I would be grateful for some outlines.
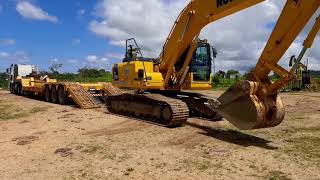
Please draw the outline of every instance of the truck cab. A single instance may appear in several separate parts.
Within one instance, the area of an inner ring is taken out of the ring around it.
[[[8,82],[8,87],[11,93],[13,93],[17,94],[21,92],[22,91],[21,80],[22,77],[25,77],[33,73],[33,72],[37,72],[37,70],[36,66],[32,65],[18,64],[12,64],[7,70],[8,78],[9,84]]]

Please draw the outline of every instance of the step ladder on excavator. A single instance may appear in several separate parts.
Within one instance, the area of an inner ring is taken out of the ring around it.
[[[66,83],[64,84],[66,88],[66,89],[70,95],[72,100],[79,106],[83,109],[90,109],[102,107],[99,104],[90,93],[85,90],[81,85],[74,83]]]

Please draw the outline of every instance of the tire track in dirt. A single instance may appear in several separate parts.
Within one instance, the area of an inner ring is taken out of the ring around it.
[[[132,120],[128,120],[114,124],[109,127],[98,130],[88,132],[83,135],[89,135],[97,137],[100,136],[108,136],[113,135],[126,133],[134,131],[140,131],[143,129],[148,128],[152,125],[148,124],[145,124],[145,123]]]

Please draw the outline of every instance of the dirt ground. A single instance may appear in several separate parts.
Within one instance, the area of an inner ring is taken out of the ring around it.
[[[189,119],[187,125],[181,128],[169,129],[137,120],[109,114],[105,108],[90,110],[83,110],[70,106],[61,106],[23,97],[12,95],[5,91],[0,91],[0,179],[240,179],[320,179],[320,93],[289,93],[281,94],[286,106],[286,117],[283,123],[275,128],[251,131],[239,131],[226,121],[216,122],[209,122],[198,119]],[[216,96],[221,92],[208,92],[209,95]]]

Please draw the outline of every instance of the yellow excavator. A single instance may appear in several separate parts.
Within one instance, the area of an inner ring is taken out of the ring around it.
[[[282,91],[293,91],[297,90],[299,91],[302,89],[307,89],[311,87],[311,77],[310,72],[308,69],[308,63],[304,64],[301,62],[308,49],[311,48],[312,45],[320,29],[320,16],[318,16],[311,30],[308,35],[303,44],[303,47],[297,59],[295,55],[291,56],[289,63],[289,67],[292,67],[290,71],[292,73],[295,75],[294,79],[288,82],[284,88],[283,87]]]
[[[279,125],[283,120],[285,115],[284,106],[277,91],[295,76],[277,64],[286,51],[319,8],[320,0],[287,0],[286,4],[259,60],[254,71],[248,79],[236,83],[217,99],[207,97],[200,94],[187,92],[182,90],[204,89],[211,88],[211,75],[210,66],[210,49],[208,43],[198,39],[201,30],[208,24],[248,8],[264,1],[265,0],[191,0],[178,16],[158,58],[144,58],[136,42],[131,43],[127,40],[126,56],[123,62],[113,65],[113,80],[112,85],[108,86],[106,102],[109,112],[140,118],[166,126],[178,126],[184,124],[189,116],[196,116],[212,118],[217,113],[240,129],[247,130],[272,127]],[[282,77],[276,82],[272,83],[267,77],[272,71]],[[131,93],[122,91],[118,88],[132,89],[137,91]]]

